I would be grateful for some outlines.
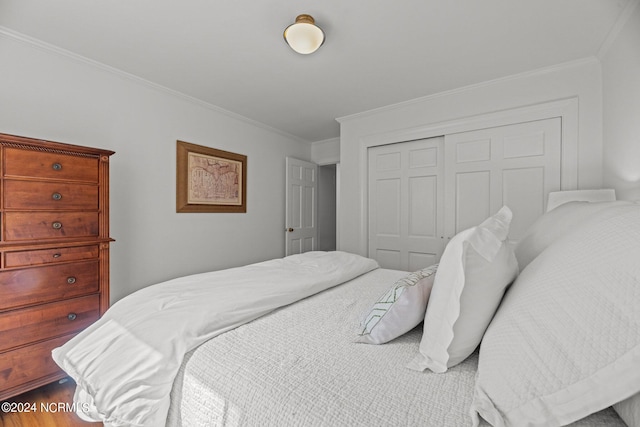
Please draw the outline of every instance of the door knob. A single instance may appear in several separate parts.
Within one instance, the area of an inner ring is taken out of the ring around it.
[[[287,228],[286,231],[288,232],[292,232],[295,230],[292,228]]]

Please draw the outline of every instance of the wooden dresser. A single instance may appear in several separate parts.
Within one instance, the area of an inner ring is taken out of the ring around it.
[[[109,307],[109,245],[112,240],[109,236],[109,158],[111,151],[0,134],[0,401],[66,376],[53,361],[50,354],[52,349],[61,345],[100,317]]]

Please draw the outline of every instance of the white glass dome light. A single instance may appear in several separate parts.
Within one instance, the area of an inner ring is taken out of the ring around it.
[[[285,40],[292,49],[298,53],[303,54],[309,54],[314,52],[324,43],[325,37],[324,33],[321,28],[317,27],[313,18],[307,14],[302,14],[296,17],[296,22],[286,28],[283,35]]]

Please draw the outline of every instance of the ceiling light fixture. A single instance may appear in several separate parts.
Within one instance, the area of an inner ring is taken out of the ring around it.
[[[325,37],[323,30],[316,25],[313,17],[307,14],[302,14],[297,17],[295,23],[286,28],[283,35],[286,42],[293,50],[301,54],[309,54],[314,52],[324,43]]]

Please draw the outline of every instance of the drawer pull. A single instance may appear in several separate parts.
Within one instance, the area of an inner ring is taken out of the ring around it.
[[[52,199],[57,201],[60,200],[61,200],[62,196],[61,194],[56,192],[52,194]]]
[[[73,313],[69,313],[67,316],[68,320],[72,321],[76,320],[77,316],[77,314]]]
[[[54,253],[53,256],[53,258],[59,258],[63,255],[60,253]]]
[[[52,169],[58,171],[62,169],[62,165],[59,163],[53,163],[52,165]]]
[[[72,284],[76,283],[76,278],[72,276],[71,276],[67,278],[67,282],[68,284]]]
[[[52,223],[52,228],[57,229],[61,229],[62,227],[62,223],[57,221]]]

